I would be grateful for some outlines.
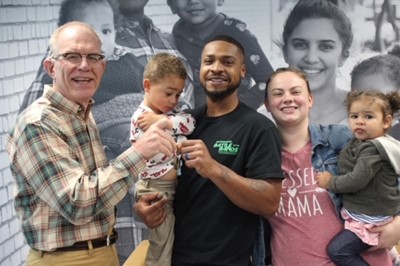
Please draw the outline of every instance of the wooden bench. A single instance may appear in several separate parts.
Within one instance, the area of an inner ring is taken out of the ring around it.
[[[149,246],[149,241],[147,240],[143,240],[135,249],[128,258],[123,265],[124,266],[145,266],[145,260],[147,252],[147,250]]]

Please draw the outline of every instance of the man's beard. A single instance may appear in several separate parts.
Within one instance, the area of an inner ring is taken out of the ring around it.
[[[206,89],[205,83],[202,84],[202,86],[204,90],[207,97],[213,102],[218,102],[223,100],[235,92],[237,92],[236,91],[240,84],[240,80],[239,82],[234,84],[230,84],[225,90],[221,91],[210,91]]]

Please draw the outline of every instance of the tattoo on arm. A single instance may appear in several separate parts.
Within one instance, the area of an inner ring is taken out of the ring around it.
[[[253,191],[257,192],[264,191],[265,189],[265,185],[263,180],[249,179],[250,185]],[[222,165],[220,166],[221,170],[221,176],[223,180],[227,182],[230,179],[229,172],[225,166]]]
[[[264,182],[262,180],[250,179],[250,187],[256,192],[264,191],[265,189],[265,184],[263,184]],[[263,182],[260,182],[261,181]]]
[[[220,166],[221,170],[222,178],[226,181],[230,180],[229,179],[229,174],[225,166],[222,165]]]

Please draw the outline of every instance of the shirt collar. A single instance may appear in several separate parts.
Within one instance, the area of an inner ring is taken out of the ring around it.
[[[309,129],[312,145],[313,151],[315,147],[319,145],[327,146],[329,145],[328,141],[324,137],[320,129],[319,125],[313,124],[309,124]]]
[[[90,99],[89,104],[87,110],[84,109],[84,107],[68,99],[54,89],[50,86],[49,85],[45,85],[44,92],[44,97],[46,98],[50,101],[51,105],[60,110],[64,112],[71,113],[86,119],[94,103],[94,99]]]

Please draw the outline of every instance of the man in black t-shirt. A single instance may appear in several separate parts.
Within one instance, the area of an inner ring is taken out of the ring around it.
[[[237,41],[227,36],[217,36],[204,46],[201,58],[200,80],[207,97],[207,104],[192,111],[197,126],[190,138],[177,147],[185,162],[178,182],[174,204],[176,220],[175,227],[175,239],[172,258],[172,266],[189,265],[234,265],[241,266],[248,265],[256,239],[259,217],[271,217],[278,208],[282,181],[284,177],[281,168],[281,145],[278,131],[273,123],[267,118],[240,102],[237,95],[237,89],[246,72],[243,48]],[[160,226],[164,219],[163,206],[167,200],[163,199],[154,204],[157,194],[142,198],[135,206],[136,210],[150,228]]]

